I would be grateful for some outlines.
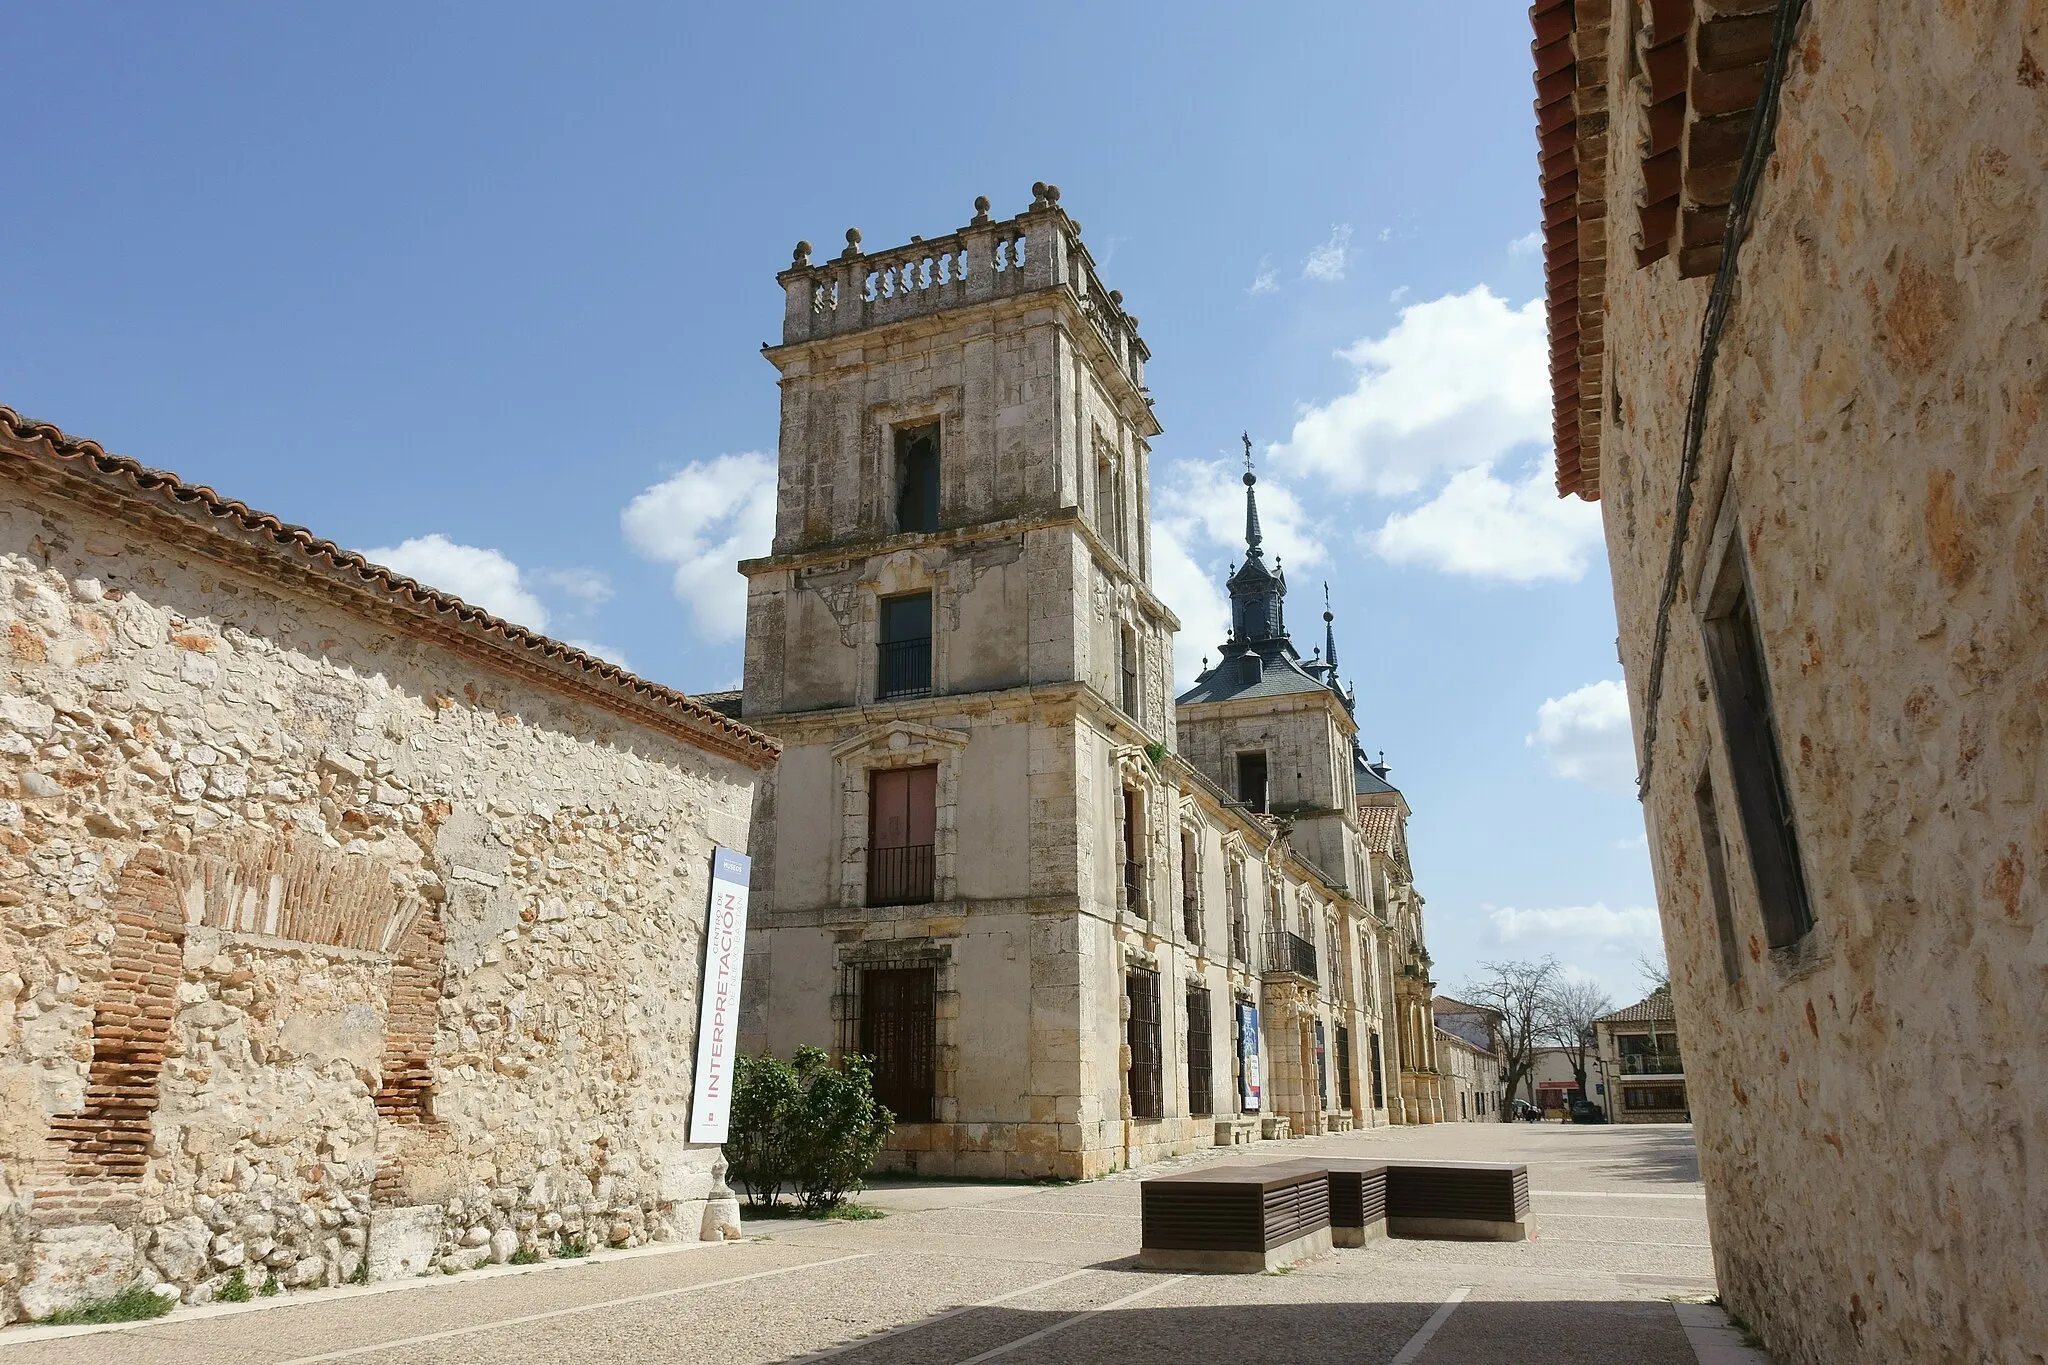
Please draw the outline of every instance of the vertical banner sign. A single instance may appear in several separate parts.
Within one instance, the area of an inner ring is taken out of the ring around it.
[[[1261,1108],[1261,1093],[1259,1023],[1257,1007],[1249,1003],[1239,1002],[1239,1039],[1244,1093],[1242,1107],[1245,1112],[1258,1112]]]
[[[748,856],[720,847],[714,850],[689,1139],[692,1143],[723,1143],[727,1138],[744,955],[751,861]]]

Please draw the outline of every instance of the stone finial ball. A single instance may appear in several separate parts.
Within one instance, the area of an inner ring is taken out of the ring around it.
[[[974,207],[978,214],[987,214],[991,206],[991,200],[985,195],[975,197]]]
[[[856,227],[850,227],[845,234],[845,239],[849,245],[858,245],[862,240],[862,232]]]
[[[806,263],[813,249],[812,244],[807,240],[800,240],[796,245],[793,252],[793,261],[798,264]]]
[[[1111,302],[1120,306],[1122,305],[1124,298],[1120,290],[1112,289],[1109,295]]]
[[[1032,192],[1034,199],[1042,199],[1046,197],[1047,187],[1046,183],[1042,181],[1035,181],[1032,186]]]
[[[1060,190],[1057,185],[1048,183],[1044,188],[1044,197],[1049,201],[1056,204],[1060,198]]]

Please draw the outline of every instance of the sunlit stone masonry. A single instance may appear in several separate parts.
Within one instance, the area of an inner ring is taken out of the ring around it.
[[[775,760],[774,743],[690,699],[372,566],[302,531],[0,409],[0,1127],[0,1318],[31,1317],[138,1282],[167,1283],[203,1302],[232,1278],[302,1287],[507,1260],[518,1251],[698,1237],[717,1149],[685,1142],[712,846],[745,850],[756,775]]]

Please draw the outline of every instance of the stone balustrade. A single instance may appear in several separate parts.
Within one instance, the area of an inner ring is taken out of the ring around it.
[[[1009,220],[990,219],[986,197],[977,199],[974,221],[948,236],[930,239],[914,237],[908,244],[873,253],[863,251],[859,229],[848,229],[845,248],[834,259],[813,265],[811,243],[799,242],[790,267],[778,276],[787,293],[782,342],[786,345],[843,335],[949,309],[1056,288],[1067,288],[1134,387],[1143,388],[1143,364],[1149,353],[1137,332],[1137,320],[1124,311],[1120,294],[1103,287],[1080,236],[1080,226],[1058,206],[1058,187],[1036,183],[1031,207]]]

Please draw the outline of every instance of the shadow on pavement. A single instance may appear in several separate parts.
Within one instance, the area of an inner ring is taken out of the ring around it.
[[[1267,1275],[1238,1281],[1266,1303],[1186,1307],[1138,1305],[1086,1313],[989,1307],[968,1308],[825,1351],[785,1358],[785,1363],[828,1360],[837,1365],[960,1365],[993,1352],[1008,1365],[1104,1361],[1127,1365],[1185,1365],[1190,1359],[1317,1359],[1375,1365],[1389,1363],[1442,1306],[1438,1303],[1302,1301],[1309,1282]],[[1456,1307],[1415,1359],[1416,1365],[1521,1365],[1533,1361],[1586,1365],[1696,1365],[1671,1304],[1661,1301],[1467,1300]],[[1132,1275],[1128,1294],[1156,1282],[1168,1294],[1178,1287],[1163,1277]]]

